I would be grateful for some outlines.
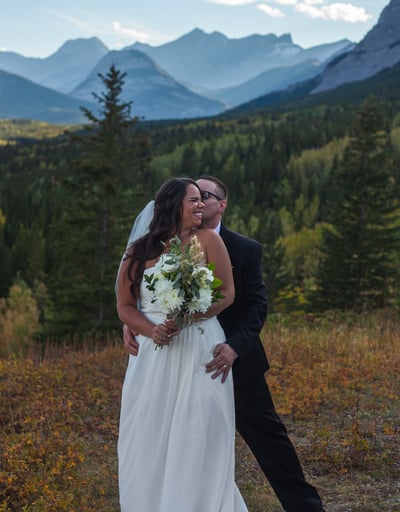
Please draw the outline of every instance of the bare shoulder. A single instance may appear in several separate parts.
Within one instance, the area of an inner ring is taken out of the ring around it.
[[[215,230],[207,228],[202,228],[204,229],[199,229],[196,233],[196,235],[201,244],[206,244],[220,240],[220,236],[219,235]]]
[[[204,251],[207,261],[215,261],[221,258],[227,257],[227,251],[225,245],[220,236],[215,230],[206,228],[204,228],[197,231],[198,240]]]
[[[230,259],[225,245],[221,237],[216,231],[212,229],[204,228],[197,231],[199,243],[202,247],[207,260],[208,261],[213,261],[214,263],[221,262],[226,262]]]

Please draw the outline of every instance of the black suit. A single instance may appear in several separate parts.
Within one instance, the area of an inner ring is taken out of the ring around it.
[[[267,296],[261,269],[262,250],[259,243],[232,231],[222,225],[220,234],[228,250],[232,263],[235,288],[235,302],[218,316],[226,335],[228,344],[234,349],[238,356],[232,368],[233,374],[235,397],[236,428],[250,448],[286,512],[322,512],[321,500],[315,488],[306,482],[301,466],[294,448],[289,438],[285,427],[276,412],[264,374],[270,368],[259,335],[266,319],[267,309]]]

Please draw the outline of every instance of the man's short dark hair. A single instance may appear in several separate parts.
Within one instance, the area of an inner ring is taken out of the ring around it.
[[[210,181],[215,183],[217,187],[217,191],[219,196],[223,199],[227,199],[228,197],[228,190],[226,186],[221,180],[214,176],[205,174],[203,174],[198,177],[198,179],[202,179]]]

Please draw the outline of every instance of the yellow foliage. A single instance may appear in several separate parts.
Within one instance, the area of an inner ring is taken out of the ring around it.
[[[65,345],[60,348],[48,346],[44,356],[31,352],[29,356],[0,361],[0,512],[73,512],[115,512],[118,508],[117,463],[116,447],[118,431],[120,395],[127,357],[120,340],[96,349],[96,343],[77,351]],[[270,317],[262,335],[272,367],[267,376],[278,412],[289,426],[294,426],[299,454],[306,468],[322,475],[324,482],[331,475],[330,485],[361,470],[366,476],[378,471],[382,479],[369,487],[371,507],[367,510],[384,510],[374,489],[384,482],[397,481],[395,459],[400,435],[398,421],[400,406],[398,394],[400,361],[400,319],[398,313],[382,312],[360,317],[338,317],[286,316]],[[250,455],[241,456],[243,448],[239,438],[236,475],[248,503],[260,502],[260,488],[269,503],[275,499]],[[262,505],[248,510],[279,510],[279,504],[275,509]],[[335,502],[344,496],[334,495]],[[341,510],[350,510],[343,504]]]
[[[31,290],[22,280],[11,286],[8,299],[0,298],[0,357],[4,356],[17,352],[24,352],[29,346],[33,337],[39,329],[39,320],[40,312]]]
[[[397,422],[400,406],[398,391],[400,387],[399,377],[400,363],[400,320],[397,312],[380,312],[356,317],[335,317],[291,316],[282,321],[265,326],[265,345],[273,366],[267,376],[279,412],[297,423],[310,421],[315,417],[315,423],[307,435],[308,448],[305,452],[309,460],[322,462],[341,472],[357,467],[368,467],[370,463],[382,467],[390,458],[390,447],[398,442],[399,431]],[[383,450],[386,442],[389,451]]]
[[[118,423],[119,400],[126,358],[121,348],[109,347],[97,353],[74,352],[65,347],[54,357],[49,357],[39,362],[30,357],[20,359],[0,360],[0,429],[0,511],[9,512],[26,510],[30,512],[66,511],[92,512],[117,510],[116,465],[116,451],[115,447]],[[97,452],[105,455],[99,464],[96,460]],[[113,445],[113,450],[104,450],[103,445]],[[112,504],[108,508],[105,504],[111,500]]]

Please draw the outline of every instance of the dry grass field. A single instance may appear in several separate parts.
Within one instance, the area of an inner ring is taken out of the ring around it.
[[[400,343],[400,318],[398,312],[385,312],[361,316],[301,317],[270,317],[262,336],[272,366],[267,377],[279,412],[284,419],[310,482],[317,486],[324,500],[327,512],[400,512],[400,401],[399,397]],[[111,340],[105,348],[94,341],[77,350],[66,345],[58,348],[49,346],[42,354],[32,349],[31,354],[0,360],[0,512],[118,512],[118,500],[116,448],[120,394],[127,358],[119,340]],[[244,443],[237,437],[237,482],[248,504],[249,512],[278,512],[282,509]]]

